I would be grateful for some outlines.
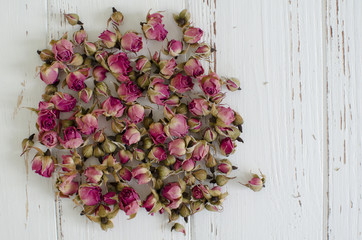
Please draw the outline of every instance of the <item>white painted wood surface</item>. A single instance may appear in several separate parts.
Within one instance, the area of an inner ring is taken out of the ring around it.
[[[250,0],[134,0],[130,1],[62,0],[3,0],[0,11],[1,29],[1,86],[0,147],[1,151],[0,198],[0,239],[124,239],[220,239],[224,240],[293,239],[362,239],[361,211],[362,195],[361,185],[362,137],[361,117],[362,107],[362,16],[362,2],[358,0],[278,0],[272,1]],[[164,216],[149,217],[143,210],[135,219],[128,221],[122,213],[115,221],[115,227],[112,231],[104,232],[95,224],[80,216],[78,209],[73,209],[73,203],[66,199],[55,199],[52,182],[33,173],[29,167],[30,159],[20,157],[19,141],[35,130],[35,115],[20,107],[37,105],[42,91],[35,67],[41,64],[35,50],[45,48],[52,37],[58,38],[63,32],[71,29],[61,16],[65,12],[78,12],[92,39],[104,28],[112,6],[123,12],[126,18],[125,28],[133,28],[140,31],[139,22],[143,20],[148,10],[167,10],[167,25],[172,26],[171,13],[187,8],[191,11],[195,24],[205,30],[205,40],[217,47],[211,65],[219,74],[238,77],[244,91],[229,94],[226,101],[245,117],[244,143],[231,158],[240,168],[234,173],[237,177],[227,188],[230,194],[221,213],[202,212],[192,217],[186,228],[187,236],[169,231],[170,226]],[[262,192],[254,193],[240,185],[237,181],[247,181],[249,170],[256,171],[260,168],[267,176],[266,188]]]

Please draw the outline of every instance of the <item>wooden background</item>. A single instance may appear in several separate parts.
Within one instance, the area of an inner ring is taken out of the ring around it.
[[[153,240],[166,239],[220,239],[224,240],[315,239],[362,239],[361,201],[362,195],[362,125],[362,1],[358,0],[144,0],[77,0],[1,0],[0,17],[1,70],[0,93],[1,100],[0,129],[1,168],[0,177],[0,239],[72,240],[77,239],[148,239]],[[221,213],[202,212],[193,216],[186,227],[187,235],[171,232],[165,216],[149,217],[143,210],[134,220],[128,221],[122,213],[115,219],[115,229],[104,233],[99,227],[79,215],[79,209],[74,209],[71,200],[55,198],[53,182],[31,172],[31,159],[20,157],[20,141],[34,131],[35,116],[21,107],[38,105],[43,86],[36,72],[36,66],[41,65],[35,50],[45,48],[52,37],[57,38],[64,32],[71,29],[62,17],[63,13],[78,12],[93,40],[105,27],[113,5],[125,14],[127,27],[141,32],[138,22],[143,21],[148,10],[166,10],[166,27],[171,21],[171,13],[186,8],[192,13],[194,23],[205,30],[205,40],[215,46],[217,50],[211,65],[220,75],[235,76],[241,80],[242,91],[228,95],[227,102],[245,117],[244,143],[231,158],[240,169],[234,172],[237,177],[227,188],[230,194]],[[250,169],[255,172],[260,168],[267,176],[267,186],[262,192],[254,193],[237,182],[247,180]]]

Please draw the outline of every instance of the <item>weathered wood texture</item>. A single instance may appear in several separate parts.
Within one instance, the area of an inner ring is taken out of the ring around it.
[[[62,0],[12,1],[4,1],[0,11],[2,56],[0,60],[2,72],[0,132],[3,136],[0,140],[2,164],[0,203],[2,207],[0,218],[1,239],[125,239],[220,239],[224,240],[277,239],[362,239],[360,219],[361,193],[362,130],[360,126],[362,106],[361,59],[362,35],[361,20],[362,2],[357,0],[321,0],[317,1],[287,0],[269,1],[247,0],[134,0],[130,1]],[[20,157],[19,143],[27,134],[34,133],[36,116],[21,107],[36,106],[42,93],[36,67],[41,64],[35,51],[46,47],[52,38],[59,38],[63,32],[74,29],[64,21],[63,12],[78,12],[91,39],[95,39],[106,26],[105,22],[113,6],[123,12],[126,18],[124,28],[141,32],[139,22],[143,21],[148,10],[166,10],[166,27],[170,28],[171,37],[180,38],[174,27],[171,14],[187,7],[192,14],[194,24],[205,31],[204,40],[217,48],[209,67],[222,75],[239,77],[243,91],[228,94],[227,103],[243,115],[245,122],[243,137],[245,144],[241,144],[231,159],[239,168],[235,173],[236,178],[227,188],[230,194],[221,213],[202,212],[194,216],[186,226],[187,236],[172,232],[165,216],[149,216],[142,210],[135,219],[128,221],[123,213],[114,220],[115,228],[107,232],[102,232],[98,226],[79,215],[79,211],[70,200],[55,198],[52,180],[41,178],[31,171],[31,159]],[[249,170],[256,172],[260,168],[267,177],[267,189],[255,194],[238,183],[247,181]]]

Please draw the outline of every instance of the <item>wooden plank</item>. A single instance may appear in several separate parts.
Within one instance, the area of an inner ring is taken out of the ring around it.
[[[216,46],[217,70],[220,75],[234,76],[240,78],[243,91],[229,94],[226,100],[233,108],[238,110],[245,118],[245,130],[242,136],[246,143],[241,145],[231,159],[240,168],[234,174],[238,178],[227,187],[230,195],[224,203],[224,211],[220,214],[205,212],[194,217],[192,231],[192,239],[321,239],[323,234],[323,145],[324,141],[323,102],[323,70],[322,7],[320,1],[233,1],[216,1]],[[253,193],[236,182],[246,182],[249,170],[257,172],[259,167],[267,176],[266,188],[261,193]]]
[[[362,51],[362,30],[360,26],[362,19],[360,13],[362,9],[362,1],[350,1],[326,0],[326,65],[327,87],[328,123],[328,138],[329,146],[328,150],[329,166],[329,201],[328,224],[327,239],[362,239],[362,227],[360,223],[361,218],[362,194],[361,172],[362,168],[362,129],[360,125],[361,121],[362,101],[362,71],[361,67]]]
[[[2,50],[0,61],[2,72],[0,94],[1,103],[0,130],[2,135],[0,142],[2,169],[0,176],[0,183],[1,187],[0,202],[2,209],[0,214],[1,238],[6,239],[56,239],[55,216],[53,186],[52,182],[33,173],[31,169],[31,160],[27,156],[19,157],[21,153],[21,140],[35,131],[36,115],[22,107],[36,107],[43,91],[39,86],[45,86],[38,77],[36,71],[36,66],[42,64],[35,50],[46,48],[46,1],[30,1],[20,0],[18,1],[3,1],[0,13],[0,19],[2,23],[0,43]],[[30,158],[36,153],[32,152],[29,157]]]

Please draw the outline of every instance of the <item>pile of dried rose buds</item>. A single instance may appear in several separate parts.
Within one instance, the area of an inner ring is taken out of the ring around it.
[[[239,81],[234,78],[219,77],[214,71],[206,72],[201,62],[208,59],[213,50],[208,44],[201,42],[203,31],[191,25],[189,12],[185,9],[173,17],[183,34],[182,40],[167,40],[166,47],[148,57],[136,54],[151,40],[163,42],[169,34],[163,23],[163,16],[158,12],[147,15],[146,22],[141,23],[143,34],[132,32],[121,32],[120,26],[124,20],[122,13],[113,8],[113,12],[107,24],[107,30],[103,31],[96,42],[88,41],[87,33],[77,14],[66,14],[65,18],[72,25],[79,25],[80,29],[73,34],[73,39],[68,41],[66,33],[61,39],[51,41],[52,48],[38,51],[43,64],[40,69],[40,78],[46,84],[45,91],[37,109],[31,109],[38,114],[36,126],[39,132],[23,140],[23,150],[36,149],[37,153],[32,162],[32,169],[38,174],[48,178],[57,173],[56,186],[61,197],[72,198],[75,203],[82,207],[82,214],[101,225],[104,230],[114,227],[111,219],[121,210],[132,219],[142,207],[150,213],[168,214],[170,221],[175,221],[181,216],[186,222],[189,216],[202,210],[219,211],[224,200],[228,194],[220,189],[232,178],[228,175],[236,168],[226,157],[235,151],[236,141],[242,142],[241,136],[243,120],[240,115],[222,102],[225,97],[223,86],[230,91],[240,90]],[[148,196],[141,200],[139,194],[131,185],[130,181],[147,187]],[[171,229],[185,233],[184,227],[176,222]],[[36,147],[35,138],[40,143]],[[223,159],[216,159],[221,154]]]

